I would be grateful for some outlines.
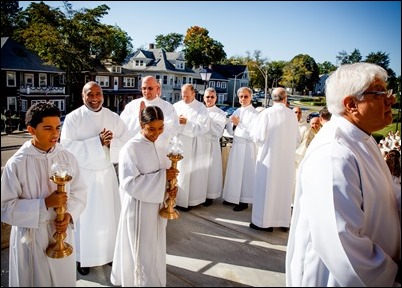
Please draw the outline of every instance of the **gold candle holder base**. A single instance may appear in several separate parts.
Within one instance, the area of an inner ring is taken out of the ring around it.
[[[52,237],[57,241],[54,243],[50,243],[46,250],[46,253],[48,257],[57,259],[66,257],[72,254],[73,250],[72,246],[64,241],[67,235],[64,231],[63,233],[55,232]],[[55,175],[49,177],[53,182],[57,184],[57,192],[56,193],[65,192],[65,184],[71,180],[73,176],[67,175],[63,177]],[[57,216],[56,221],[63,221],[64,219],[65,209],[64,205],[60,207],[56,207],[55,209]]]
[[[174,204],[169,204],[167,201],[167,206],[160,209],[159,214],[163,218],[171,220],[171,219],[175,219],[179,218],[180,214],[178,210],[174,208]]]
[[[171,198],[169,194],[167,201],[166,199],[166,206],[160,209],[159,214],[162,217],[166,219],[175,219],[179,218],[180,214],[174,207],[175,207],[176,202],[175,198],[172,197]],[[170,153],[166,156],[171,160],[171,168],[177,169],[177,162],[183,159],[183,155]],[[177,178],[176,178],[169,181],[169,184],[167,189],[171,190],[175,187],[177,182]]]
[[[50,244],[46,250],[46,253],[48,257],[57,259],[66,257],[72,254],[73,250],[73,247],[69,244],[65,242],[61,241],[62,242],[56,242],[52,244]]]

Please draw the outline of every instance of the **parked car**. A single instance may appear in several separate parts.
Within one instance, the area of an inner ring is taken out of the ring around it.
[[[311,119],[315,117],[319,117],[319,112],[312,112],[309,114],[308,115],[306,119],[306,122],[309,123]]]
[[[227,117],[230,117],[234,112],[235,111],[237,110],[237,107],[232,107],[228,108],[225,112]]]

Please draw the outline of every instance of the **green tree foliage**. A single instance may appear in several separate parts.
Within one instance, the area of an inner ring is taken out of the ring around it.
[[[207,29],[197,26],[193,26],[188,29],[185,37],[183,42],[184,46],[183,53],[184,51],[187,66],[190,67],[208,66],[209,64],[216,63],[220,63],[226,59],[226,54],[221,43],[211,38]]]
[[[184,36],[182,34],[174,33],[170,33],[166,35],[165,36],[161,34],[160,34],[155,37],[156,48],[161,48],[165,50],[167,52],[173,52],[181,46],[183,45],[183,40]]]
[[[18,1],[1,1],[1,37],[10,37],[12,36],[15,29],[16,29],[16,25],[19,12],[23,9],[19,7],[19,5]]]
[[[387,85],[389,89],[394,89],[392,90],[397,91],[399,87],[399,82],[394,71],[390,68],[389,67],[390,60],[389,58],[389,54],[384,52],[379,51],[377,52],[372,52],[367,55],[365,61],[366,62],[377,64],[386,70],[388,74]]]
[[[305,94],[309,91],[313,91],[314,84],[318,82],[319,78],[319,71],[318,66],[315,61],[311,56],[304,54],[300,54],[296,56],[284,67],[283,72],[282,80],[280,82],[281,85],[292,88],[292,93],[295,93],[295,91],[300,91]]]
[[[282,77],[284,68],[288,63],[287,61],[271,61],[269,67],[269,72],[270,78],[269,82],[270,82],[272,88],[278,87],[279,84]]]
[[[325,61],[322,63],[317,63],[319,70],[319,75],[326,74],[328,74],[336,70],[338,68],[330,62],[329,61]]]
[[[344,50],[340,51],[336,57],[337,60],[340,65],[347,64],[351,64],[359,62],[361,62],[362,58],[361,54],[359,50],[360,49],[354,49],[351,54],[349,54]]]

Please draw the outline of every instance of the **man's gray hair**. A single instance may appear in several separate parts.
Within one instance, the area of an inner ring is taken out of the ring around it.
[[[271,96],[272,96],[272,100],[276,102],[281,102],[287,97],[287,93],[285,89],[281,87],[280,87],[273,89]]]
[[[206,91],[216,93],[216,91],[213,87],[209,87],[205,89],[205,92],[208,92]]]
[[[246,90],[250,93],[251,97],[253,94],[252,89],[251,89],[248,87],[240,87],[237,91],[237,95],[238,97],[240,93],[241,94],[244,90]]]
[[[342,115],[345,109],[343,102],[343,99],[347,96],[352,96],[361,101],[363,97],[363,92],[367,90],[370,86],[377,79],[386,81],[388,76],[386,71],[381,67],[375,64],[363,62],[342,65],[329,75],[326,81],[326,100],[328,111],[333,114],[338,115]]]

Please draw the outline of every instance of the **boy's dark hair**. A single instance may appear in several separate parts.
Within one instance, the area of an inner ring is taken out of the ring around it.
[[[59,108],[48,102],[41,102],[35,104],[30,107],[26,113],[25,118],[25,122],[26,126],[30,126],[34,128],[36,128],[38,124],[42,122],[44,117],[54,116],[61,117],[61,112]]]
[[[162,110],[157,106],[146,106],[141,112],[140,117],[140,121],[142,124],[146,124],[152,121],[157,120],[164,120],[164,116]]]

